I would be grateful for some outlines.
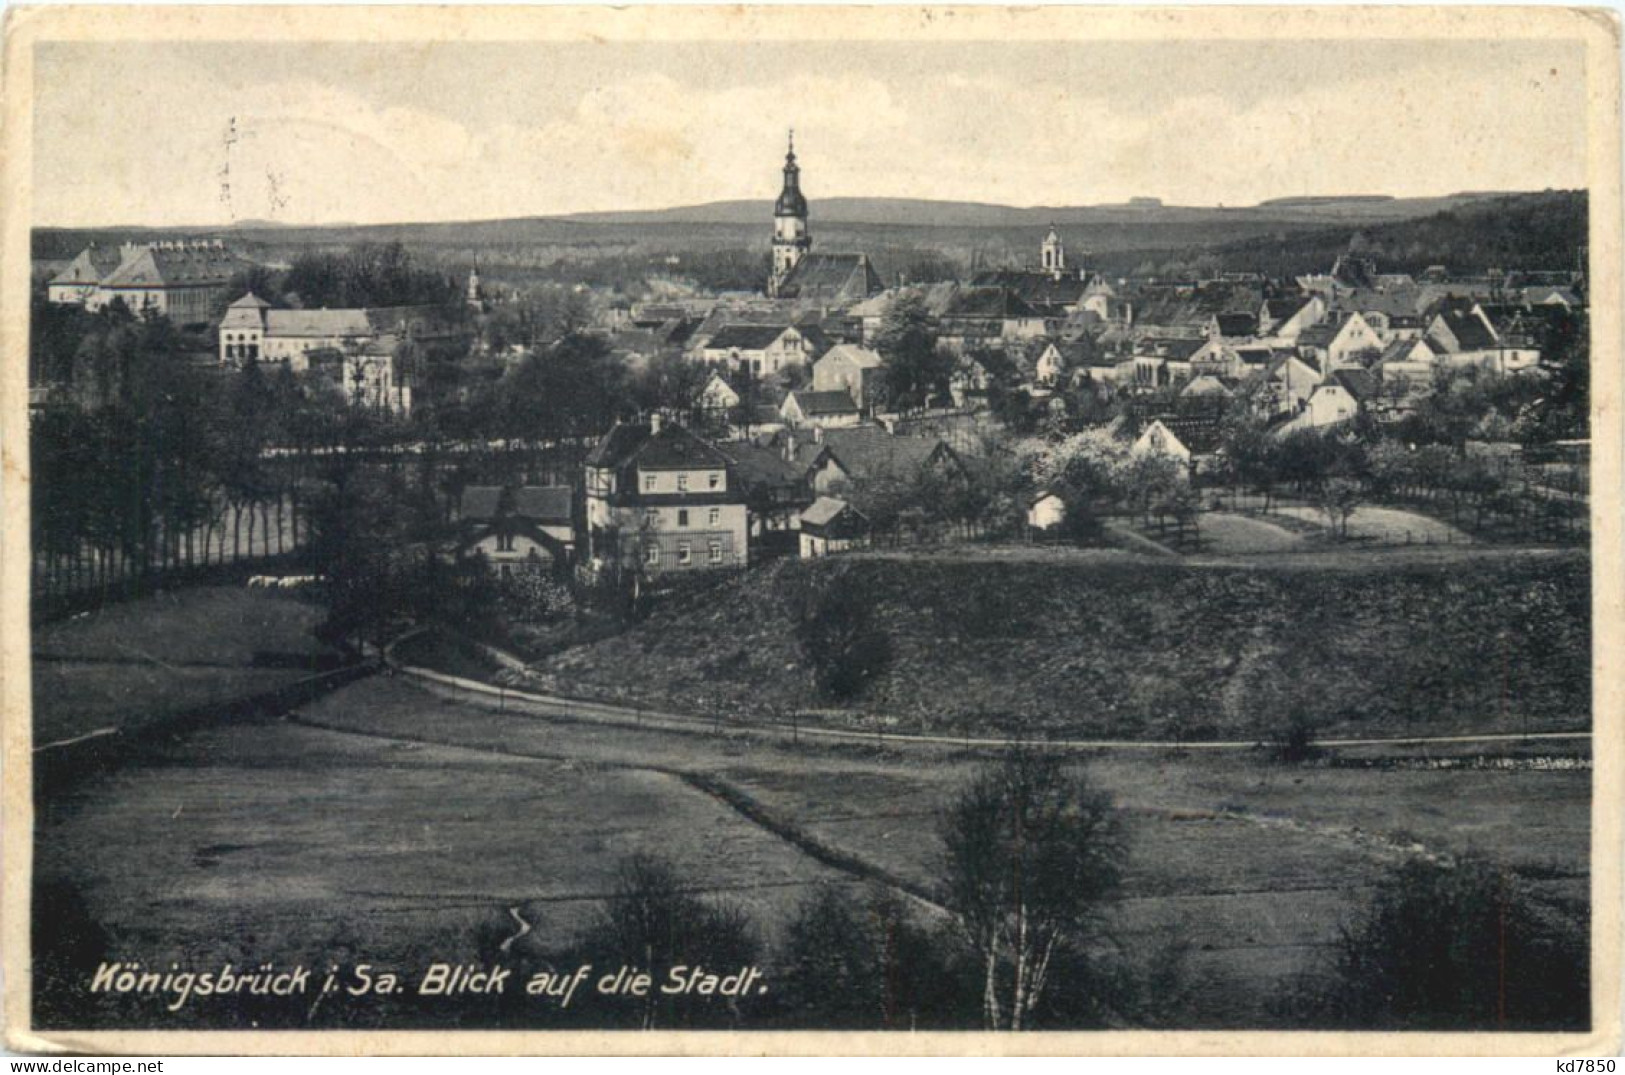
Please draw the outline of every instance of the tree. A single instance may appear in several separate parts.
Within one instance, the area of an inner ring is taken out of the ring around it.
[[[942,824],[944,898],[962,932],[982,964],[983,1028],[1023,1030],[1043,996],[1057,950],[1081,948],[1099,936],[1105,910],[1119,886],[1127,850],[1118,816],[1109,799],[1080,775],[1070,774],[1054,756],[1018,747],[1000,762],[983,769],[950,805]]]
[[[617,869],[614,890],[582,940],[583,955],[597,965],[634,967],[649,974],[658,986],[640,1000],[639,1027],[651,1030],[661,1023],[735,1023],[740,1015],[729,998],[693,995],[676,998],[664,996],[658,988],[675,966],[736,968],[757,963],[761,947],[747,918],[737,907],[699,899],[692,894],[692,887],[668,860],[639,852],[623,860]]]
[[[1363,491],[1360,483],[1351,477],[1335,475],[1326,479],[1317,490],[1315,503],[1326,516],[1333,534],[1346,540],[1348,534],[1348,522],[1363,500]]]
[[[892,404],[903,409],[926,407],[935,397],[947,392],[954,368],[954,358],[938,347],[935,323],[921,294],[910,291],[901,294],[888,305],[875,338],[875,348],[885,361],[885,384]]]
[[[785,985],[781,1001],[794,1014],[795,1026],[808,1029],[871,1029],[914,1028],[922,1019],[954,1026],[953,979],[942,944],[912,921],[901,898],[877,883],[861,894],[824,884],[802,903],[786,929],[785,940],[777,962]]]
[[[791,592],[791,613],[797,638],[820,690],[831,698],[844,700],[859,696],[890,662],[892,654],[891,638],[877,621],[874,597],[848,572],[841,570],[824,580],[800,576],[803,586]]]
[[[1470,858],[1452,863],[1411,860],[1380,884],[1363,914],[1343,927],[1332,958],[1330,984],[1320,996],[1294,998],[1309,1009],[1302,1015],[1331,1024],[1368,1030],[1580,1030],[1590,1025],[1589,950],[1584,925],[1538,899],[1513,872],[1482,859]]]

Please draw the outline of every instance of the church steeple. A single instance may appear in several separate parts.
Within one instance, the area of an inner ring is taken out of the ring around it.
[[[783,185],[774,209],[773,268],[768,284],[768,295],[777,295],[782,284],[811,246],[810,230],[808,226],[808,205],[799,185],[800,169],[796,158],[792,129],[789,135],[789,142],[783,170]]]

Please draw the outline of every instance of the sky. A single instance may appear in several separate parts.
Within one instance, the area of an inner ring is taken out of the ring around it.
[[[41,226],[226,224],[240,219],[309,223],[370,223],[481,219],[674,206],[777,194],[786,128],[794,127],[807,195],[913,197],[1043,206],[1105,204],[1145,195],[1184,205],[1249,205],[1268,198],[1324,194],[1436,195],[1465,190],[1528,190],[1584,186],[1586,165],[1583,51],[1579,42],[1454,40],[1256,42],[694,42],[338,44],[174,43],[41,43],[35,55],[34,219]]]

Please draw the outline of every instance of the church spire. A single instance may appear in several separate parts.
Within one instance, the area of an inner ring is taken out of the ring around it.
[[[768,283],[768,294],[778,296],[781,287],[792,271],[810,249],[812,244],[808,221],[808,205],[799,185],[799,170],[794,147],[794,128],[789,131],[787,151],[783,171],[783,185],[774,209],[773,270]]]
[[[799,187],[799,169],[794,148],[793,127],[789,133],[788,149],[783,170],[783,187],[775,208],[775,217],[792,216],[804,218],[808,215],[806,200]]]

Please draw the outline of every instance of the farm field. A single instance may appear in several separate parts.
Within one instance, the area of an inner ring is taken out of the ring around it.
[[[44,890],[80,902],[110,948],[155,959],[337,959],[416,968],[431,959],[479,958],[528,923],[530,951],[554,950],[590,920],[622,855],[655,849],[676,861],[697,889],[742,905],[770,944],[812,885],[880,880],[930,894],[936,862],[935,816],[978,762],[950,751],[800,746],[730,732],[702,735],[607,727],[547,717],[520,706],[462,702],[396,678],[371,678],[319,699],[284,721],[200,731],[50,802],[40,817],[37,860]],[[1252,752],[1222,757],[1194,754],[1108,754],[1089,759],[1090,774],[1126,812],[1133,857],[1114,927],[1125,949],[1140,957],[1173,934],[1189,942],[1186,970],[1192,989],[1182,1026],[1267,1026],[1269,998],[1289,976],[1309,970],[1379,876],[1408,857],[1483,852],[1538,882],[1538,894],[1560,913],[1582,920],[1588,884],[1589,770],[1462,772],[1277,765]],[[281,1015],[296,1025],[356,1017],[334,1011]],[[205,1006],[178,1018],[208,1021]]]
[[[192,587],[166,592],[34,628],[32,646],[34,743],[43,744],[133,722],[144,722],[199,705],[226,702],[308,676],[326,651],[311,633],[323,614],[319,606],[286,594],[236,586]]]

